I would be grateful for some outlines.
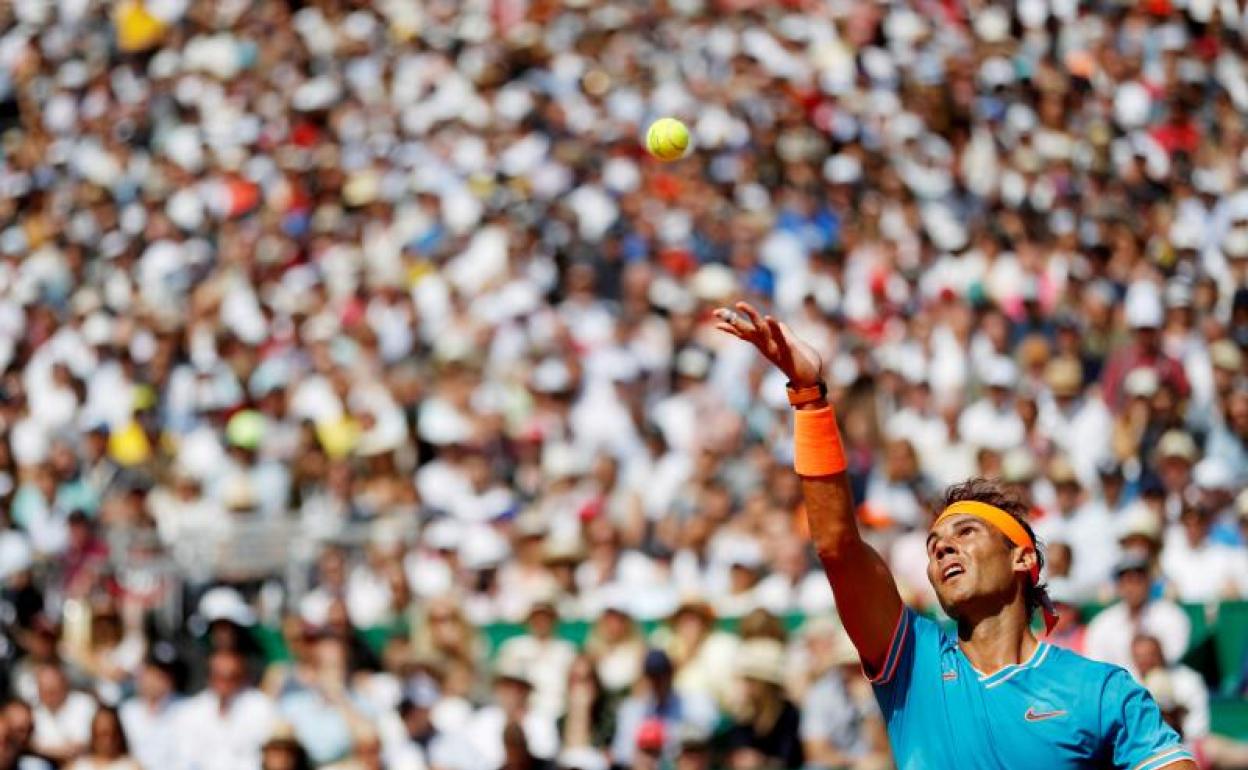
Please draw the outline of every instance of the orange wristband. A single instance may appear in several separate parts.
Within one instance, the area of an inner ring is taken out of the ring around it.
[[[818,477],[835,475],[844,472],[847,467],[847,461],[839,433],[834,410],[831,406],[810,410],[796,410],[794,417],[794,469],[800,477]]]

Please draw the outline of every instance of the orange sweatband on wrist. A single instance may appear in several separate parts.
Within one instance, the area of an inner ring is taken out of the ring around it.
[[[844,472],[848,465],[836,420],[835,413],[831,405],[817,409],[794,411],[794,469],[800,477],[818,477],[835,475]]]

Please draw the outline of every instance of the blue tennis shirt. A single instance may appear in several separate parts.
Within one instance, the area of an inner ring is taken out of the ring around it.
[[[906,607],[896,627],[887,659],[872,681],[885,721],[898,770],[1067,770],[1098,768],[1156,770],[1191,757],[1176,732],[1164,723],[1153,699],[1123,668],[1090,660],[1042,641],[1029,661],[984,676],[975,670],[960,649],[955,636]]]

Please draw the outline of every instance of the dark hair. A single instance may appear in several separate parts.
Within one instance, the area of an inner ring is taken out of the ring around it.
[[[122,757],[128,756],[130,752],[127,737],[117,709],[106,705],[101,705],[96,711],[92,718],[92,727],[90,734],[89,752],[95,750],[96,744],[94,725],[95,721],[101,718],[111,719],[117,731],[118,748]]]
[[[1029,507],[1018,495],[1008,490],[997,480],[980,477],[976,477],[951,486],[945,492],[944,507],[960,501],[975,501],[987,504],[1003,510],[1020,524],[1036,546],[1035,550],[1038,567],[1042,570],[1045,564],[1044,550],[1028,521]],[[1025,602],[1029,620],[1034,617],[1036,610],[1048,603],[1047,587],[1041,583],[1033,583],[1028,579],[1025,590]]]

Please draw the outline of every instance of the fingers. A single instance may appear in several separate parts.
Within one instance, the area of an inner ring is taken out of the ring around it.
[[[726,322],[719,322],[714,325],[714,328],[729,334],[739,339],[745,340],[746,338],[740,330],[730,323]]]
[[[745,315],[749,320],[755,329],[761,331],[766,328],[765,322],[756,309],[752,307],[749,303],[743,302],[738,302],[735,306],[737,310]]]

